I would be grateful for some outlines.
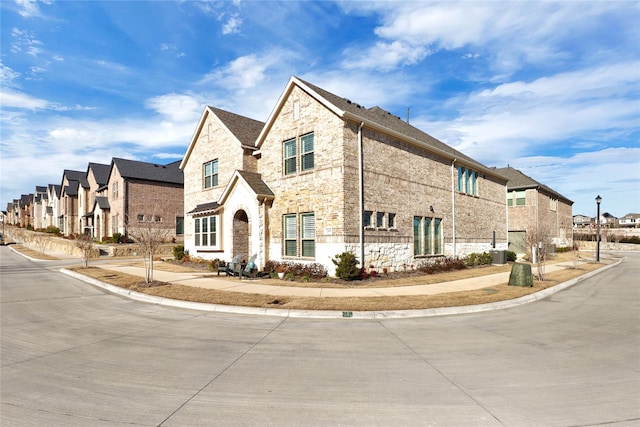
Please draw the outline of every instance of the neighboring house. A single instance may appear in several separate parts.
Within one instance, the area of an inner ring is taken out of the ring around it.
[[[589,227],[593,224],[594,220],[594,219],[588,216],[580,214],[573,216],[573,227],[576,228],[582,228]]]
[[[118,233],[124,236],[128,236],[130,227],[143,226],[151,222],[162,228],[171,229],[173,238],[181,235],[181,229],[184,212],[183,197],[184,182],[183,173],[179,168],[179,161],[163,165],[117,158],[113,158],[110,167],[107,189],[102,188],[97,192],[93,207],[94,215],[94,224],[99,224],[103,230],[107,224],[111,228],[108,236]],[[104,236],[95,235],[100,241]]]
[[[573,222],[572,209],[573,202],[552,189],[542,184],[513,167],[497,168],[496,172],[508,178],[508,191],[507,196],[509,239],[509,249],[519,254],[526,253],[531,245],[539,242],[555,244],[557,246],[572,246],[572,226]]]
[[[606,212],[600,215],[600,223],[601,227],[612,228],[616,227],[618,224],[618,219],[614,216],[607,212]]]
[[[8,223],[16,226],[20,224],[20,206],[19,208],[20,199],[13,199],[13,201],[8,203],[7,208],[7,214],[9,217],[9,221]]]
[[[54,184],[49,184],[47,187],[47,206],[45,210],[45,221],[44,228],[52,226],[59,227],[59,223],[58,221],[59,215],[59,211],[61,192],[61,186]]]
[[[23,194],[19,200],[19,216],[18,214],[19,221],[19,225],[24,228],[29,227],[33,227],[33,194]]]
[[[59,228],[64,235],[77,234],[81,232],[80,225],[81,225],[79,209],[79,194],[84,194],[84,189],[89,187],[86,178],[86,173],[83,171],[68,170],[64,169],[61,185],[61,190],[59,218]]]
[[[40,229],[44,228],[45,219],[46,211],[46,207],[48,203],[47,196],[47,186],[36,186],[34,191],[33,210],[33,225],[34,229]]]
[[[79,212],[81,219],[82,232],[90,236],[95,237],[94,206],[98,190],[102,188],[107,184],[111,167],[109,164],[89,163],[86,174],[87,187],[81,190],[82,197],[79,196]]]
[[[354,252],[362,265],[393,269],[410,268],[435,256],[455,256],[490,250],[495,240],[497,249],[507,249],[506,179],[498,173],[448,146],[379,107],[366,108],[292,76],[266,124],[212,107],[206,107],[180,166],[185,172],[185,247],[193,257],[230,259],[235,255],[256,256],[256,266],[261,267],[269,260],[279,260],[322,263],[333,273],[331,258],[345,251]]]
[[[636,213],[629,213],[624,216],[618,220],[618,225],[621,227],[625,227],[640,228],[640,214]]]

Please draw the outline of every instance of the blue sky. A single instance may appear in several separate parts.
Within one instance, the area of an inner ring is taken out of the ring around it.
[[[488,166],[513,166],[574,201],[573,213],[595,216],[595,195],[603,197],[602,210],[619,217],[640,210],[640,3],[628,1],[490,2],[220,1],[0,1],[1,162],[0,204],[3,210],[11,199],[33,192],[35,185],[60,184],[63,169],[86,170],[88,162],[110,163],[112,157],[167,163],[181,159],[206,104],[265,121],[292,74],[367,107],[377,105],[405,119],[409,107],[412,124]]]

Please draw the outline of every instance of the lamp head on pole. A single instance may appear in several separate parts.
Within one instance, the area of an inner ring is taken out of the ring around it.
[[[598,195],[595,200],[596,200],[596,202],[599,206],[600,202],[601,204],[602,198]]]

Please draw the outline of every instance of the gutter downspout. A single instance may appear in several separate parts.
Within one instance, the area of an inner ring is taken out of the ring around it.
[[[364,125],[362,121],[358,127],[358,152],[359,174],[359,209],[360,213],[359,226],[359,241],[360,263],[362,268],[364,265],[364,197],[364,188],[363,153],[363,146],[362,129]]]
[[[457,158],[454,158],[451,165],[452,185],[452,257],[456,257],[456,220],[455,199],[456,188],[455,181],[455,163],[457,160]]]

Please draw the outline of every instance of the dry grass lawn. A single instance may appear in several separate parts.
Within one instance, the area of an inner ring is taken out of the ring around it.
[[[150,286],[145,284],[140,277],[95,267],[84,268],[78,267],[70,269],[110,284],[147,294],[180,300],[227,305],[310,310],[367,311],[421,309],[481,304],[513,299],[545,289],[600,268],[603,264],[585,263],[576,268],[567,267],[557,271],[546,273],[544,281],[535,280],[532,288],[509,286],[505,283],[478,290],[418,296],[374,297],[351,297],[337,298],[278,296],[214,290],[167,283],[155,283]],[[311,283],[277,281],[277,286],[287,283],[292,286],[337,287],[379,287],[421,285],[448,281],[505,271],[510,271],[511,266],[491,266],[440,274],[405,277],[397,279],[378,279],[348,284],[311,282]],[[160,263],[157,268],[162,269],[189,271],[193,270],[167,263]],[[560,254],[549,262],[553,263],[571,260],[572,254]]]

